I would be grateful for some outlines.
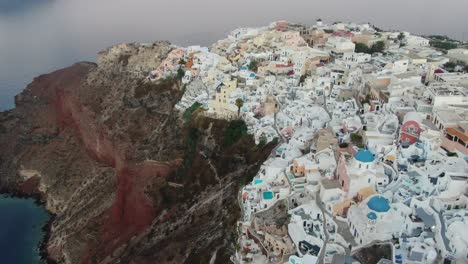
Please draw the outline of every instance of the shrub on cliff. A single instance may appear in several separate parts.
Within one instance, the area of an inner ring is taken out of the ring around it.
[[[235,120],[230,122],[229,122],[228,126],[226,129],[224,139],[224,145],[228,147],[232,145],[238,141],[238,140],[247,135],[247,126],[243,120]]]
[[[190,107],[186,109],[183,115],[183,117],[184,121],[188,122],[191,121],[193,114],[203,105],[198,102],[194,102]]]
[[[178,80],[182,80],[183,76],[184,78],[185,72],[182,68],[179,68],[177,71],[177,76],[176,76]]]

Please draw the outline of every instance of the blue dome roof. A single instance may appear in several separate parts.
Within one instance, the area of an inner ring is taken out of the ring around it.
[[[387,199],[381,196],[374,196],[367,202],[368,208],[376,212],[387,212],[390,208],[389,204]]]
[[[374,155],[368,150],[359,150],[354,156],[355,159],[361,162],[373,162],[374,160]]]
[[[373,212],[369,212],[367,215],[368,219],[372,220],[376,220],[377,219],[377,215]]]

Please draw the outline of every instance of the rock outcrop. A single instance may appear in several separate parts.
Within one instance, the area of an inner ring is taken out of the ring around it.
[[[239,216],[237,200],[239,186],[254,175],[273,147],[269,145],[259,149],[250,136],[242,134],[233,137],[229,130],[243,124],[237,121],[230,123],[205,117],[198,110],[184,118],[174,107],[185,91],[178,80],[166,80],[153,83],[144,79],[149,71],[158,66],[173,47],[165,41],[152,44],[121,44],[99,53],[98,64],[82,62],[55,72],[37,77],[16,99],[16,108],[0,114],[0,187],[19,189],[35,187],[42,193],[48,210],[56,214],[48,244],[50,258],[60,263],[206,263],[216,254],[216,263],[227,263],[235,238],[235,224]]]

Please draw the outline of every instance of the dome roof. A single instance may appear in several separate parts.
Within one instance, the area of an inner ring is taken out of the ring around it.
[[[376,212],[387,212],[390,208],[390,206],[387,199],[382,196],[374,196],[367,202],[368,208]]]
[[[364,150],[359,150],[354,156],[355,159],[361,162],[373,162],[374,160],[374,155],[368,150],[366,150],[362,149]]]

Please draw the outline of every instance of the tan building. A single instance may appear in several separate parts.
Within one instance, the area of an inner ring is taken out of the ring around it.
[[[368,32],[365,32],[361,34],[356,34],[352,37],[352,41],[356,43],[360,43],[370,47],[374,44],[379,41],[383,41],[382,37],[380,37],[372,33]]]
[[[372,186],[370,186],[368,187],[363,188],[357,192],[356,200],[360,202],[377,193]]]
[[[320,29],[315,29],[317,30],[313,30],[306,32],[309,34],[303,34],[302,36],[309,46],[314,47],[323,47],[327,41],[328,38],[330,34],[327,33]]]
[[[352,204],[354,204],[353,200],[349,199],[345,199],[345,200],[341,202],[334,205],[333,208],[333,215],[335,216],[339,216],[346,217],[347,215],[347,213]]]
[[[265,116],[268,116],[273,115],[279,111],[279,106],[274,96],[269,95],[263,104],[264,112]]]

